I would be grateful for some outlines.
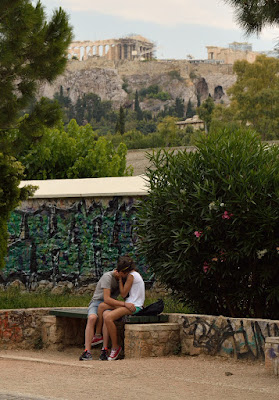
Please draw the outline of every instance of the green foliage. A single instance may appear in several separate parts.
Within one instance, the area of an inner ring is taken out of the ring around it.
[[[226,113],[230,115],[225,120],[230,120],[233,115],[233,120],[238,121],[244,125],[250,124],[256,131],[260,133],[263,139],[270,139],[279,137],[279,59],[271,58],[264,56],[258,56],[254,63],[249,63],[246,61],[237,61],[234,65],[234,71],[237,76],[237,82],[227,91],[231,98],[231,104]]]
[[[68,293],[59,295],[57,294],[51,294],[49,291],[33,293],[35,292],[25,292],[21,291],[17,288],[9,288],[4,291],[0,291],[0,309],[36,308],[51,307],[87,307],[92,297],[92,294],[82,295],[75,295]],[[178,300],[169,295],[163,297],[165,305],[164,312],[169,313],[188,313],[192,311]],[[155,296],[147,291],[146,294],[145,306],[157,301],[158,297]],[[40,345],[40,340],[38,340],[38,345]]]
[[[224,1],[230,4],[235,8],[235,14],[238,22],[240,26],[244,28],[247,34],[255,33],[259,34],[265,26],[279,25],[279,5],[278,1],[272,0],[259,1],[251,0],[226,0]]]
[[[169,100],[171,99],[171,95],[167,92],[161,91],[156,94],[151,94],[147,97],[157,99],[163,101]]]
[[[195,71],[191,70],[193,71],[190,71],[189,76],[191,80],[194,80],[198,77]]]
[[[119,142],[116,149],[110,141],[103,137],[98,138],[92,129],[91,125],[79,126],[74,119],[69,124],[66,131],[62,125],[56,129],[46,129],[43,137],[40,142],[31,144],[29,149],[19,154],[19,159],[25,167],[26,179],[56,179],[79,178],[114,176],[123,176],[131,173],[126,168],[126,160],[127,148],[123,143]]]
[[[187,105],[186,114],[186,118],[191,118],[195,115],[195,111],[192,104],[191,100],[189,98]]]
[[[91,122],[95,129],[103,119],[110,120],[111,116],[113,112],[112,107],[112,101],[102,101],[100,97],[97,94],[93,93],[84,94],[83,96],[78,98],[75,104],[72,104],[70,97],[68,95],[64,95],[63,87],[61,86],[59,93],[55,93],[54,97],[59,103],[64,113],[64,122],[68,124],[71,119],[75,119],[79,125],[84,125]]]
[[[164,146],[169,147],[176,146],[179,144],[178,133],[179,129],[176,124],[177,121],[176,118],[170,117],[165,117],[162,121],[162,122],[158,124],[157,130],[160,135],[164,138]]]
[[[139,121],[143,119],[143,113],[140,106],[139,101],[138,91],[136,91],[135,96],[135,102],[134,109],[136,113],[137,119],[138,121],[139,119]]]
[[[54,12],[52,18],[47,22],[42,4],[38,2],[34,6],[30,0],[1,0],[0,9],[0,146],[1,150],[0,157],[0,267],[2,267],[7,245],[7,222],[10,213],[28,193],[33,192],[26,188],[22,189],[18,187],[24,176],[22,165],[10,156],[15,155],[31,142],[37,140],[42,136],[45,126],[53,126],[60,117],[60,111],[56,103],[44,98],[38,103],[34,102],[34,97],[40,84],[44,82],[50,83],[64,70],[67,60],[65,51],[72,40],[72,30],[68,22],[68,18],[64,11],[60,8]],[[20,119],[24,110],[28,107],[32,103],[29,114]]]
[[[199,117],[205,122],[205,131],[208,132],[210,128],[210,125],[212,120],[212,116],[214,109],[215,105],[213,99],[209,96],[201,105],[201,106],[197,108],[197,112]]]
[[[128,83],[127,78],[124,77],[123,80],[122,88],[128,95],[130,92]]]
[[[174,109],[176,117],[182,119],[184,118],[184,103],[183,99],[179,98],[176,98],[175,101],[175,105]]]
[[[36,92],[39,82],[46,81],[50,83],[64,70],[67,60],[65,52],[72,39],[72,35],[67,16],[61,8],[55,11],[51,20],[46,24],[43,6],[38,2],[37,6],[33,6],[31,1],[25,0],[10,1],[2,0],[0,7],[0,56],[1,60],[0,69],[0,79],[1,83],[0,98],[0,125],[1,129],[9,128],[16,123],[20,111],[26,107]]]
[[[120,106],[118,118],[115,129],[115,133],[117,133],[119,132],[122,136],[125,132],[125,115],[124,108],[121,106]]]
[[[158,85],[154,84],[155,85],[151,85],[147,88],[144,88],[140,89],[139,94],[140,97],[146,97],[150,95],[155,95],[159,93],[159,89],[160,90]]]
[[[172,70],[168,72],[168,74],[171,78],[172,79],[176,79],[180,81],[183,81],[183,79],[180,74],[180,71],[176,70]]]
[[[279,146],[265,146],[253,132],[244,129],[235,131],[225,130],[203,136],[197,145],[197,151],[190,153],[185,151],[174,154],[164,150],[150,155],[151,165],[147,173],[150,185],[150,195],[140,203],[138,214],[138,233],[141,238],[141,251],[158,279],[172,289],[177,296],[192,306],[196,312],[239,317],[278,318],[279,300],[279,248],[278,244],[279,226]]]
[[[121,134],[109,135],[107,137],[113,144],[114,146],[118,146],[122,141],[126,145],[128,149],[137,149],[152,148],[163,147],[165,143],[165,139],[160,133],[156,132],[146,135],[142,134],[139,130],[134,129],[134,130],[129,131],[122,135]]]
[[[0,152],[0,184],[1,182],[0,191],[0,268],[4,267],[4,257],[6,253],[7,249],[7,241],[8,237],[7,230],[7,222],[11,211],[18,205],[20,201],[26,198],[32,194],[32,190],[30,186],[28,188],[27,186],[22,189],[19,188],[19,184],[23,177],[23,168],[21,164],[12,157],[4,154]]]
[[[16,288],[9,288],[4,291],[0,291],[0,308],[3,309],[31,308],[54,307],[87,307],[91,299],[92,295],[74,296],[71,294],[55,295],[48,292],[35,293],[33,292],[23,292]]]
[[[142,98],[146,97],[149,98],[160,99],[158,100],[165,101],[171,99],[171,97],[169,93],[162,91],[161,91],[159,86],[155,84],[153,85],[151,85],[147,88],[142,88],[139,92],[139,96]]]

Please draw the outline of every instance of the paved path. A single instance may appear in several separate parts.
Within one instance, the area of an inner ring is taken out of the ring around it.
[[[279,400],[279,379],[266,373],[263,363],[253,363],[202,356],[196,357],[178,357],[120,360],[112,362],[102,362],[97,360],[99,350],[94,350],[94,360],[90,362],[81,362],[77,360],[82,349],[68,349],[63,352],[40,351],[35,352],[21,351],[0,351],[0,400],[80,400],[84,398],[98,400],[179,400],[183,399],[204,400]]]

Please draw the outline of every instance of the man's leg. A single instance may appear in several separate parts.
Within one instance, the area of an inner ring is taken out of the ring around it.
[[[97,319],[97,315],[95,314],[91,314],[88,316],[87,323],[85,333],[85,349],[90,352],[92,339],[94,335],[95,326]]]
[[[87,322],[85,332],[85,349],[81,356],[80,356],[79,360],[92,360],[91,349],[91,344],[94,333],[96,322],[98,317],[97,316],[97,312],[100,301],[94,301],[89,305]]]
[[[105,303],[101,303],[98,308],[98,319],[96,327],[95,335],[97,336],[101,336],[102,332],[103,324],[103,315],[104,311],[113,308]]]

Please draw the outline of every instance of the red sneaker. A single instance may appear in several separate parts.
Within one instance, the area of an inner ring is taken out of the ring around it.
[[[116,349],[112,349],[109,357],[108,358],[109,361],[116,360],[118,357],[122,349],[120,346]]]
[[[103,339],[102,335],[101,337],[98,337],[94,336],[92,342],[92,346],[95,346],[99,344],[103,343]]]

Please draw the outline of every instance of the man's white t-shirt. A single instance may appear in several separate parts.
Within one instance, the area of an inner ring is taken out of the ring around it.
[[[136,307],[143,307],[145,299],[145,285],[143,280],[141,276],[138,272],[134,271],[130,273],[134,278],[133,283],[129,292],[129,296],[125,299],[125,302],[129,303],[133,303]]]

